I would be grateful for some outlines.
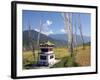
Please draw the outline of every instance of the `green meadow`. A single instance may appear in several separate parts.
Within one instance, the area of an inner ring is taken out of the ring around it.
[[[76,47],[73,52],[73,54],[72,58],[68,52],[68,49],[63,47],[61,48],[54,48],[55,58],[61,61],[59,62],[53,66],[53,68],[68,67],[72,67],[85,66],[89,66],[90,64],[90,55],[91,51],[90,53],[91,50],[90,45],[85,45],[85,49],[82,48],[82,46],[78,46],[77,48],[77,52],[76,49]],[[23,55],[22,53],[23,57],[23,69],[30,69],[35,67],[32,67],[32,65],[37,64],[38,58],[38,52],[36,49],[35,51],[35,55],[33,55],[34,53],[31,51],[23,51]]]

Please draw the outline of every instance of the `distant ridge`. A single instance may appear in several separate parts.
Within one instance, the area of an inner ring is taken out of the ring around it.
[[[63,40],[67,41],[67,36],[69,35],[65,34],[53,34],[48,36],[52,37],[51,38],[59,40]],[[91,41],[90,37],[84,36],[83,35],[84,43],[86,43],[91,42]],[[77,44],[82,44],[82,40],[80,35],[76,35],[77,37]],[[75,36],[74,33],[73,36]],[[75,39],[75,38],[76,37],[72,38]]]
[[[41,33],[40,34],[40,43],[43,43],[49,41],[53,43],[54,45],[55,43],[55,47],[67,47],[67,35],[65,34],[53,34],[48,36]],[[30,41],[29,36],[29,32],[30,31],[27,30],[23,31],[23,47],[27,49],[29,48],[29,43]],[[31,34],[32,44],[33,42],[32,46],[34,43],[36,49],[37,47],[36,48],[37,42],[37,40],[38,32],[34,30],[31,30],[30,32]],[[77,37],[77,45],[83,44],[82,43],[82,41],[80,36],[78,34]],[[90,43],[90,37],[83,36],[85,44],[88,43]]]
[[[49,36],[45,35],[41,33],[40,34],[40,43],[43,43],[49,41],[53,43],[54,45],[55,43],[55,47],[62,47],[66,46],[67,42],[68,41],[62,40],[60,40],[54,39]],[[29,36],[29,32],[30,31],[26,30],[24,31],[23,32],[23,44],[24,48],[28,48],[29,47],[29,43],[30,39]],[[37,40],[38,32],[34,30],[31,30],[30,33],[31,33],[31,37],[32,41],[35,45],[36,47],[37,43]]]

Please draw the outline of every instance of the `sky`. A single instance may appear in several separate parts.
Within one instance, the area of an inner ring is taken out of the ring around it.
[[[22,15],[22,22],[23,30],[28,30],[30,25],[31,27],[31,29],[37,31],[41,30],[40,29],[40,23],[42,26],[41,33],[46,34],[44,35],[59,34],[65,34],[66,32],[64,24],[63,16],[62,18],[61,12],[53,12],[47,11],[49,12],[45,11],[47,12],[43,11],[39,11],[27,10],[23,10]],[[91,34],[91,22],[90,24],[91,20],[90,22],[91,18],[91,14],[87,13],[74,13],[73,12],[72,17],[73,31],[75,31],[75,27],[74,27],[76,23],[77,30],[77,34],[80,35],[80,32],[78,26],[78,22],[80,21],[82,26],[82,31],[84,36],[90,36]],[[80,14],[80,20],[79,19],[78,15]]]

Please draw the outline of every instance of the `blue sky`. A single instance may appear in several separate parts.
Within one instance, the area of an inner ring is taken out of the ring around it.
[[[42,29],[41,33],[48,35],[53,34],[62,34],[66,33],[64,27],[65,29],[63,19],[60,12],[51,12],[37,11],[27,10],[23,10],[22,16],[22,20],[23,30],[28,30],[29,28],[29,24],[31,27],[31,28],[37,31],[39,30],[40,20],[42,24]],[[79,20],[78,15],[80,14],[80,19],[82,20],[80,20],[82,24],[83,35],[88,36],[90,36],[91,32],[91,28],[90,21],[91,23],[90,19],[91,21],[91,15],[89,13],[73,13],[73,20],[72,18],[73,25],[73,27],[76,19],[77,33],[77,34],[81,34],[79,33],[78,24],[78,18]],[[74,26],[73,29],[74,31]]]

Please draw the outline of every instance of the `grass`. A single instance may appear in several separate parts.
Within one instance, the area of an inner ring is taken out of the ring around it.
[[[78,51],[75,57],[76,62],[79,64],[81,65],[79,66],[90,66],[91,64],[90,65],[91,61],[91,56],[90,58],[91,54],[90,55],[91,51],[91,47],[89,46],[85,46],[85,49],[82,49],[82,47],[79,47]]]
[[[62,60],[53,66],[53,67],[57,67],[55,68],[60,67],[71,67],[75,66],[73,67],[78,66],[89,66],[90,64],[90,50],[91,50],[89,45],[86,45],[84,50],[83,48],[82,50],[82,46],[78,46],[77,48],[77,52],[76,54],[74,49],[74,57],[70,57],[68,53],[68,50],[65,48],[54,48],[55,58],[60,60]],[[36,49],[35,52],[35,59],[32,52],[33,51],[27,51],[23,52],[23,69],[26,69],[32,67],[32,65],[37,63],[38,57],[37,53],[38,53]]]
[[[37,51],[35,52],[35,58],[32,51],[25,51],[25,52],[23,52],[23,70],[24,68],[27,68],[33,65],[32,64],[36,64],[37,63],[38,55],[36,54],[37,53]],[[35,59],[36,58],[36,59]]]
[[[75,60],[70,56],[66,56],[68,57],[63,57],[60,62],[56,63],[58,64],[53,65],[53,68],[57,68],[66,67],[74,67],[72,66],[76,67],[80,65],[73,61]]]
[[[54,49],[55,57],[56,59],[60,59],[64,57],[69,55],[68,52],[67,48],[56,48]]]

